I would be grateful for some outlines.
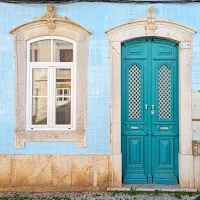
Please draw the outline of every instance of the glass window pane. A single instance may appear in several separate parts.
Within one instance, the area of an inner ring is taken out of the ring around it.
[[[71,69],[56,69],[56,86],[57,96],[70,96],[71,94]]]
[[[73,44],[66,41],[60,40],[53,40],[53,53],[54,51],[53,60],[55,62],[73,62]]]
[[[56,125],[64,125],[71,124],[71,97],[60,98],[60,97],[56,99]]]
[[[38,69],[34,68],[32,72],[32,95],[35,96],[47,96],[48,86],[48,74],[47,76],[48,70],[46,69]]]
[[[32,100],[32,124],[35,125],[47,125],[47,98],[39,97],[33,97]]]
[[[30,62],[51,62],[51,40],[40,40],[42,41],[38,41],[30,44]]]
[[[56,69],[56,125],[61,124],[65,125],[71,123],[71,69]]]

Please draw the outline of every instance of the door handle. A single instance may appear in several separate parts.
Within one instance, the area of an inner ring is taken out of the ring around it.
[[[148,104],[144,104],[146,105],[144,106],[146,111],[148,108]]]
[[[151,114],[154,115],[155,111],[155,106],[153,104],[151,107]]]

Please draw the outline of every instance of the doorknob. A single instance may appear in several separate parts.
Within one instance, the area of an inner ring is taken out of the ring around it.
[[[155,108],[153,104],[151,107],[151,113],[153,116],[155,112]]]

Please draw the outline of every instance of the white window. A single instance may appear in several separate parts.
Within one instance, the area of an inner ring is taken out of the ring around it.
[[[47,11],[42,17],[38,17],[31,21],[14,28],[9,32],[14,35],[15,69],[15,92],[15,121],[14,144],[15,148],[24,148],[26,142],[53,142],[57,141],[68,142],[75,142],[77,148],[82,148],[86,147],[87,101],[87,67],[89,40],[89,36],[91,32],[82,26],[63,17],[59,17],[55,12],[53,5],[52,9]],[[50,18],[46,19],[47,14]]]
[[[76,111],[75,104],[75,87],[75,66],[76,61],[75,54],[75,45],[74,41],[61,37],[50,36],[48,37],[42,37],[28,41],[27,46],[28,44],[27,51],[28,49],[27,62],[28,69],[27,72],[27,100],[27,129],[54,129],[52,130],[61,129],[75,129],[75,115]]]

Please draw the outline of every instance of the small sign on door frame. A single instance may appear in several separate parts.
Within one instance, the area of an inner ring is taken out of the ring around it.
[[[181,48],[184,49],[190,49],[191,47],[191,46],[190,42],[181,42]]]

